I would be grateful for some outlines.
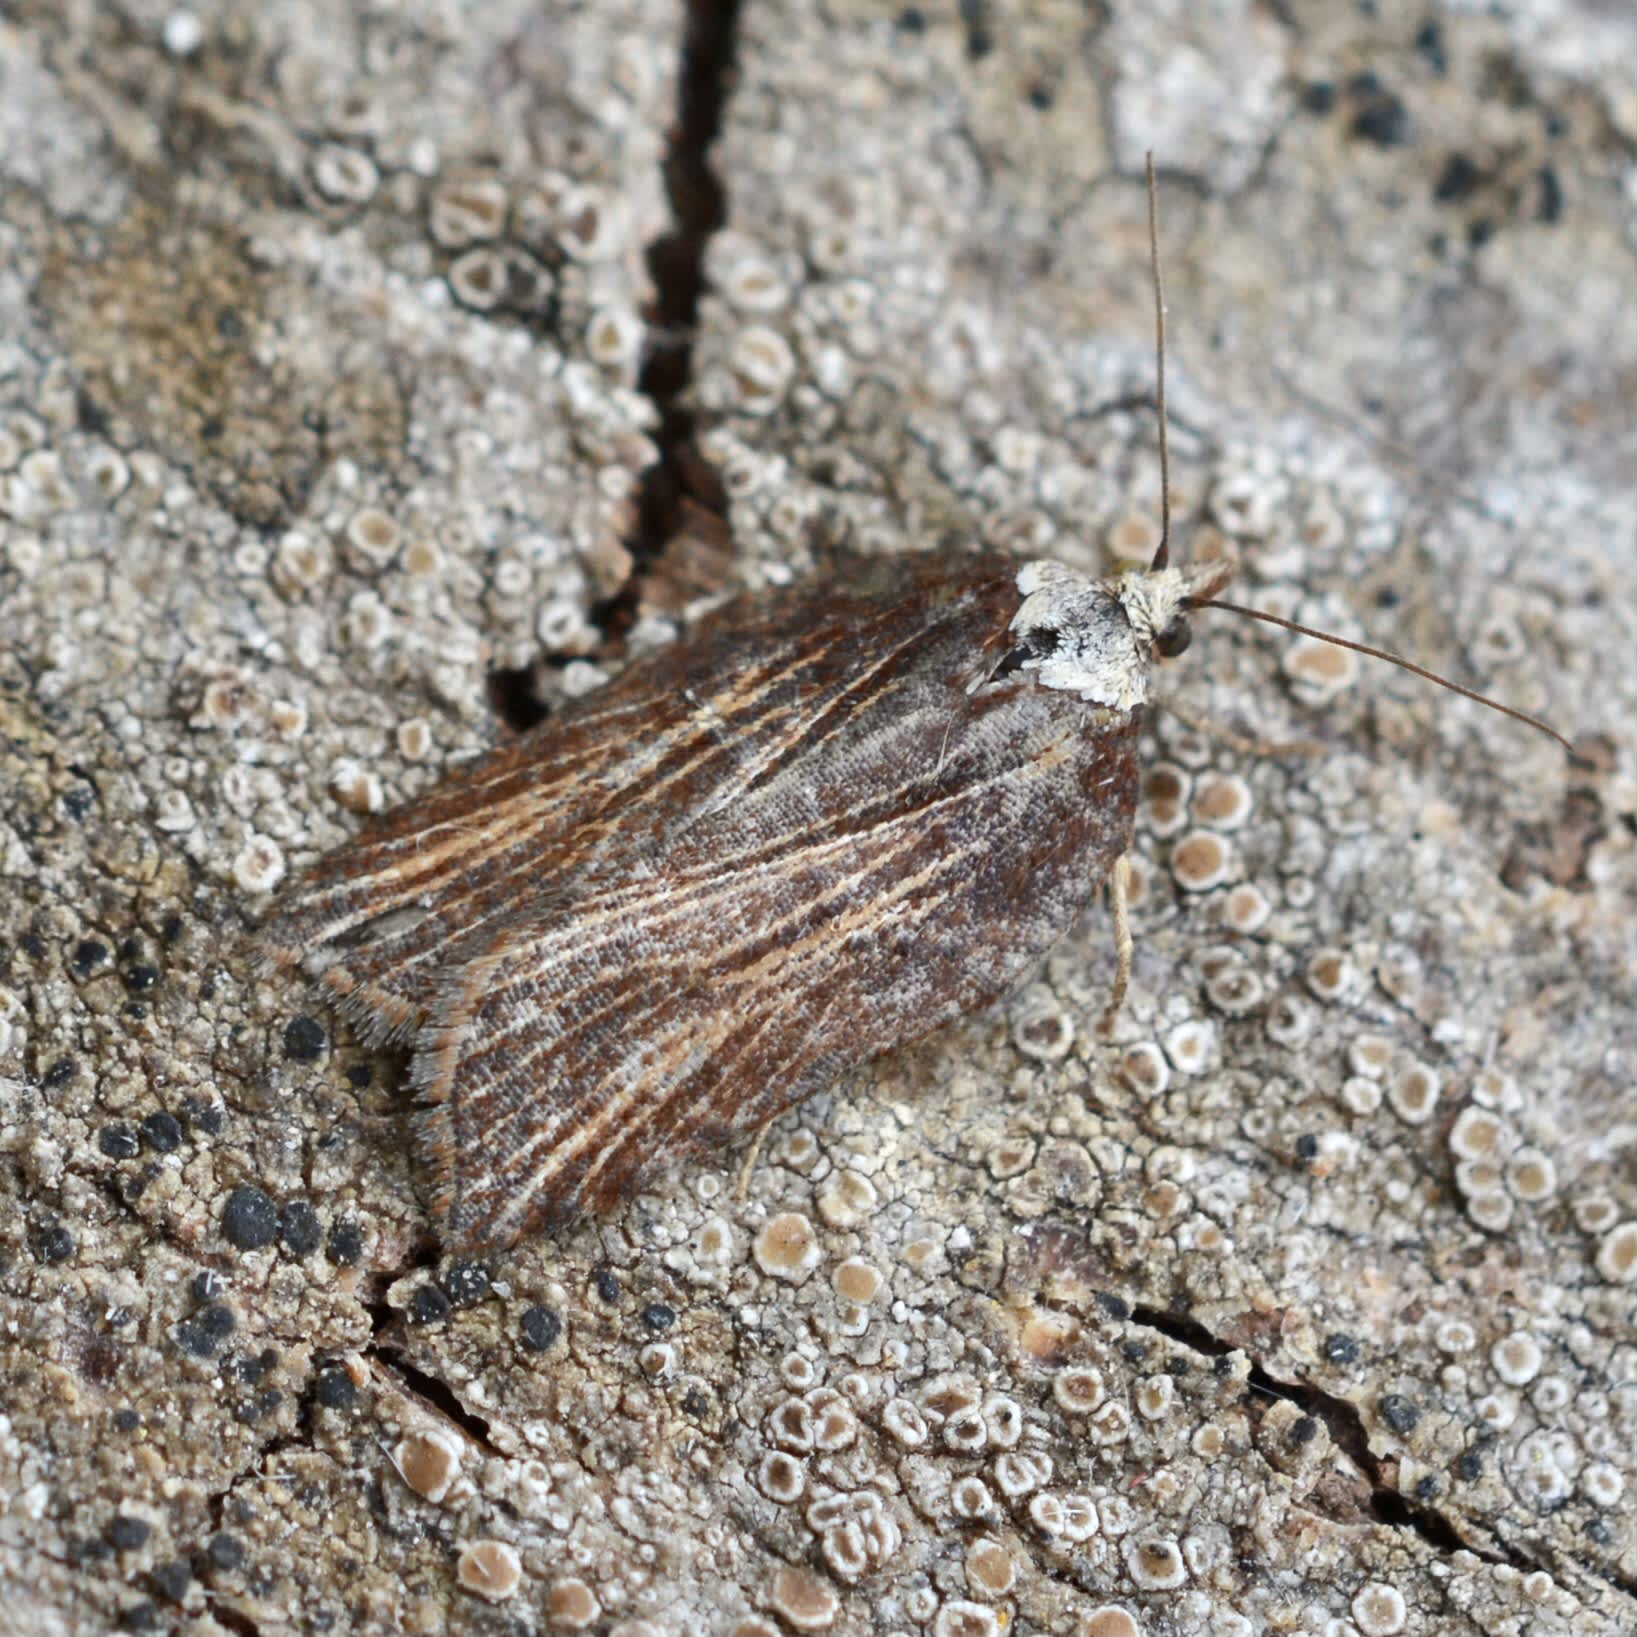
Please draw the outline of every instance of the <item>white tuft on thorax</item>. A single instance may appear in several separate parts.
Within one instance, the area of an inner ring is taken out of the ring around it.
[[[1049,559],[1024,564],[1016,578],[1023,600],[1009,627],[1023,656],[1015,667],[1033,675],[1042,686],[1076,693],[1083,699],[1121,712],[1146,701],[1153,639],[1185,609],[1188,598],[1195,593],[1197,576],[1179,567],[1135,572],[1098,580]]]

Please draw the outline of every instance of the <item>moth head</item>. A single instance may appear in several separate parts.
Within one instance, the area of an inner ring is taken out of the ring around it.
[[[1024,671],[1045,687],[1076,693],[1084,700],[1116,710],[1128,710],[1146,700],[1149,668],[1155,656],[1168,659],[1184,652],[1191,638],[1187,612],[1196,602],[1210,598],[1231,579],[1232,565],[1224,562],[1140,570],[1098,580],[1052,560],[1024,563],[1015,582],[1023,599],[1009,626],[1013,644],[992,674],[993,678]]]

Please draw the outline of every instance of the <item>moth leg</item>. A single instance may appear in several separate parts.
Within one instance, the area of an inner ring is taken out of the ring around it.
[[[748,1197],[753,1172],[760,1153],[775,1116],[771,1116],[758,1127],[748,1145],[740,1168],[735,1191],[736,1202],[743,1203]]]
[[[1260,758],[1311,757],[1325,754],[1328,747],[1312,739],[1274,740],[1241,734],[1172,700],[1156,699],[1152,703],[1166,711],[1183,724],[1213,741],[1245,755]]]
[[[1130,868],[1127,854],[1122,854],[1115,862],[1109,875],[1108,888],[1116,951],[1116,971],[1108,1004],[1099,1025],[1100,1032],[1105,1036],[1112,1033],[1128,989],[1133,959],[1133,939],[1130,926],[1128,905]]]

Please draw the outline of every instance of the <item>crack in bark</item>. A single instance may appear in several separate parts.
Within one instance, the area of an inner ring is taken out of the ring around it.
[[[685,23],[679,72],[677,110],[663,169],[675,227],[650,245],[645,259],[657,293],[650,317],[650,352],[639,379],[639,390],[653,402],[659,414],[658,459],[644,474],[639,497],[639,529],[632,546],[639,566],[661,552],[680,522],[684,497],[689,491],[694,417],[685,400],[691,384],[694,336],[705,281],[704,260],[708,243],[727,220],[726,188],[710,162],[710,149],[720,133],[735,62],[740,0],[684,0]]]
[[[1442,1555],[1465,1550],[1491,1564],[1508,1565],[1525,1574],[1541,1568],[1540,1564],[1486,1530],[1487,1545],[1468,1538],[1450,1517],[1436,1507],[1406,1496],[1387,1481],[1387,1461],[1370,1450],[1368,1431],[1357,1406],[1309,1382],[1274,1378],[1248,1349],[1223,1340],[1195,1319],[1148,1306],[1133,1306],[1130,1321],[1155,1330],[1174,1342],[1214,1358],[1243,1350],[1251,1360],[1248,1385],[1267,1396],[1292,1402],[1324,1425],[1334,1445],[1353,1462],[1370,1486],[1370,1508],[1375,1520],[1386,1527],[1411,1530]]]
[[[393,1377],[408,1395],[419,1400],[426,1409],[450,1422],[464,1435],[491,1457],[506,1459],[507,1455],[490,1440],[490,1422],[469,1409],[449,1384],[409,1360],[393,1332],[402,1322],[404,1316],[378,1296],[366,1305],[372,1322],[372,1340],[361,1351],[362,1356]]]
[[[512,1458],[490,1441],[490,1423],[467,1408],[449,1384],[409,1361],[400,1351],[388,1344],[373,1344],[363,1350],[363,1356],[379,1366],[397,1380],[408,1395],[418,1399],[424,1407],[450,1422],[490,1457],[503,1460]]]
[[[694,455],[695,417],[687,403],[707,244],[726,221],[726,191],[708,156],[719,134],[736,58],[739,0],[682,0],[683,19],[675,113],[661,166],[674,226],[648,245],[643,256],[655,291],[647,318],[647,354],[636,387],[657,412],[656,460],[641,472],[636,493],[636,525],[627,543],[634,564],[623,588],[590,609],[590,617],[614,651],[637,616],[646,572],[683,528],[689,503],[704,499],[713,515],[724,509],[711,477]],[[528,731],[549,713],[538,695],[532,669],[490,672],[487,688],[492,711],[513,732]]]
[[[249,1615],[218,1597],[209,1604],[209,1612],[214,1619],[229,1631],[238,1633],[240,1637],[262,1637],[263,1627]]]

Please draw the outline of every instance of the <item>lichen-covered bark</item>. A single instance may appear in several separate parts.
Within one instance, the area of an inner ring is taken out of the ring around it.
[[[1617,8],[1047,6],[710,8],[106,6],[13,6],[0,30],[0,1242],[0,1596],[20,1631],[1062,1632],[1627,1631],[1637,1624],[1637,1190],[1630,1167],[1637,1040],[1633,305],[1631,23]],[[1093,566],[1150,550],[1158,521],[1141,151],[1161,162],[1179,549],[1237,553],[1245,600],[1402,650],[1554,720],[1592,764],[1408,678],[1210,615],[1144,733],[1136,981],[1115,1041],[1094,1034],[1114,963],[1096,912],[1019,995],[780,1120],[737,1196],[738,1155],[673,1167],[627,1207],[481,1264],[436,1259],[410,1156],[402,1060],[365,1047],[301,980],[262,978],[240,941],[280,879],[495,735],[494,698],[574,696],[677,628],[688,596],[952,536]],[[682,331],[646,334],[647,254],[670,227],[663,180],[694,185],[714,114],[720,209],[675,196],[693,235],[659,266],[673,320],[701,256],[706,298]],[[1254,759],[1192,722],[1321,742],[1321,757]],[[645,342],[691,357],[686,399],[657,402]],[[683,482],[727,527],[667,534]]]

